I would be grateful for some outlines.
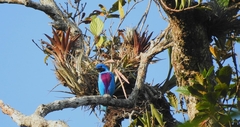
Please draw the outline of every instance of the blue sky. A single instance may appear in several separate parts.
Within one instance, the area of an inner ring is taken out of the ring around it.
[[[16,109],[24,114],[31,115],[40,104],[46,104],[56,100],[60,100],[65,97],[69,97],[72,95],[54,92],[49,92],[53,87],[59,83],[54,74],[53,68],[51,60],[48,60],[49,65],[47,67],[44,63],[45,54],[40,51],[31,40],[33,39],[40,44],[40,39],[47,40],[44,34],[52,35],[51,31],[51,27],[48,23],[53,21],[42,12],[20,5],[0,4],[1,29],[0,32],[1,37],[0,40],[1,45],[0,48],[0,57],[1,61],[0,72],[1,77],[0,90],[0,98],[5,103]],[[53,112],[47,115],[45,119],[58,120],[64,120],[72,127],[86,126],[93,127],[103,126],[101,122],[94,114],[89,115],[90,112],[82,108],[78,108],[76,109],[65,109],[61,111]],[[154,83],[162,82],[166,76],[168,65],[167,54],[159,54],[159,58],[164,59],[157,64],[149,67],[149,74],[146,79],[151,83],[154,78]],[[147,21],[149,25],[149,31],[154,31],[154,36],[155,36],[166,27],[167,23],[162,21],[154,4],[152,4],[152,10],[150,11],[152,18],[150,16]],[[147,1],[140,4],[134,9],[129,17],[123,24],[121,28],[134,27],[138,22],[147,5]],[[102,4],[110,9],[112,1],[108,0],[99,2],[88,2],[85,12],[88,14],[94,10],[99,9],[98,4]],[[8,116],[0,112],[0,122],[2,127],[17,127],[17,124]],[[68,90],[68,89],[60,85],[54,90]],[[112,20],[116,26],[119,21],[117,20]],[[156,68],[160,68],[158,72],[154,71]],[[80,28],[89,27],[81,25]],[[109,29],[106,25],[104,29]],[[128,125],[128,121],[125,121],[126,125]],[[100,114],[100,119],[103,117]]]
[[[46,104],[56,100],[60,100],[66,97],[71,97],[71,95],[55,92],[48,92],[59,83],[54,74],[53,68],[51,60],[48,60],[49,66],[45,65],[44,60],[45,54],[39,50],[31,40],[33,39],[40,45],[40,39],[48,40],[44,35],[44,33],[52,36],[51,27],[48,23],[53,21],[42,12],[20,5],[0,4],[0,14],[1,20],[0,29],[0,44],[1,42],[0,51],[0,57],[1,61],[0,72],[0,77],[1,81],[0,86],[0,100],[26,115],[31,115],[40,104]],[[84,108],[79,108],[75,109],[65,109],[61,111],[53,112],[47,115],[45,119],[56,120],[64,120],[72,127],[86,126],[93,127],[97,127],[102,126],[101,120],[100,122],[94,114],[89,115],[90,112],[85,110]],[[157,56],[162,60],[155,64],[149,66],[147,78],[147,82],[154,82],[153,84],[162,82],[166,77],[169,65],[166,51]],[[167,22],[162,19],[154,3],[153,2],[148,19],[146,24],[149,24],[149,32],[154,31],[153,37],[157,35],[167,26]],[[134,27],[138,22],[146,8],[148,1],[145,1],[141,3],[135,8],[121,27],[121,29],[128,27]],[[85,12],[88,14],[94,10],[99,9],[98,4],[102,4],[108,8],[111,7],[112,0],[106,0],[102,1],[88,1],[88,3]],[[16,123],[8,116],[0,112],[0,122],[3,127],[17,127]],[[67,88],[60,85],[54,90],[68,90]],[[116,26],[119,21],[117,20],[109,20],[109,23],[113,21]],[[183,119],[181,115],[175,116],[179,119]],[[80,28],[89,27],[81,24]],[[125,121],[125,126],[128,125],[128,121]],[[108,29],[107,25],[104,29]],[[103,117],[100,114],[100,119]]]

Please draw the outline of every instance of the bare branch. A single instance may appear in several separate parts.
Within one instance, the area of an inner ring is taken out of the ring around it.
[[[120,22],[117,27],[117,31],[119,29],[125,19],[126,16],[130,13],[132,9],[134,9],[135,6],[139,3],[143,1],[144,0],[139,0],[135,2],[129,10],[127,10],[126,14],[124,16],[120,21]],[[116,30],[115,34],[115,36],[117,32]]]
[[[200,6],[200,3],[196,5],[185,8],[181,9],[173,9],[167,6],[163,1],[164,0],[159,0],[159,1],[161,5],[166,11],[175,12],[179,12],[189,10],[196,8]]]
[[[67,30],[69,26],[70,28],[71,26],[71,33],[75,34],[80,34],[82,33],[80,29],[78,28],[76,24],[75,24],[67,18],[69,17],[64,15],[64,14],[56,4],[54,0],[40,0],[40,3],[32,1],[33,0],[0,0],[0,4],[2,3],[15,4],[24,5],[24,6],[32,8],[43,12],[47,14],[54,22],[50,24],[53,25],[56,29]]]
[[[161,6],[159,2],[157,1],[159,0],[154,0],[155,3],[158,8],[158,12],[159,10],[160,17],[162,17],[162,19],[168,22],[170,21],[163,15],[163,14],[161,10]]]
[[[140,94],[140,91],[145,88],[144,84],[145,82],[147,70],[149,63],[154,56],[159,53],[172,46],[171,40],[168,40],[167,38],[170,28],[168,28],[155,39],[150,42],[151,44],[149,48],[146,52],[139,54],[140,62],[134,89],[128,99],[117,99],[109,97],[95,96],[86,96],[69,98],[64,100],[58,100],[48,104],[44,105],[44,104],[40,105],[32,115],[26,116],[21,113],[10,107],[5,105],[1,100],[0,103],[0,107],[4,113],[12,117],[13,120],[19,125],[31,126],[32,125],[37,126],[35,125],[44,126],[53,126],[52,123],[58,124],[62,126],[68,126],[64,122],[60,121],[48,121],[44,119],[45,116],[52,112],[60,110],[67,108],[75,108],[86,105],[95,105],[99,104],[104,105],[118,107],[132,107],[136,104]],[[7,3],[18,4],[33,8],[41,11],[45,13],[55,21],[51,24],[56,28],[66,30],[66,28],[71,27],[71,34],[81,33],[81,31],[76,24],[71,21],[68,16],[63,13],[53,0],[40,0],[40,4],[31,0],[0,0],[0,4],[3,3]],[[149,88],[147,91],[146,96],[150,95],[154,95]],[[81,61],[81,54],[79,56],[77,60]],[[126,16],[130,11],[127,11]],[[76,65],[81,65],[76,62]],[[80,67],[75,67],[79,70]],[[119,27],[121,25],[120,21]],[[136,3],[140,2],[141,0],[137,2]]]
[[[97,104],[113,106],[118,107],[132,107],[133,105],[132,101],[128,99],[115,99],[107,96],[105,97],[98,95],[94,96],[91,96],[75,97],[70,98],[62,100],[58,100],[48,104],[44,105],[43,104],[39,106],[36,110],[34,114],[39,116],[44,117],[51,112],[61,110],[67,108],[75,108],[86,105],[90,105]]]
[[[141,32],[143,27],[145,24],[145,22],[149,13],[152,1],[153,0],[149,0],[148,6],[147,7],[144,13],[137,26],[137,29],[139,27],[141,23],[142,23],[142,24],[139,31]]]
[[[32,114],[34,115],[26,116],[24,115],[20,112],[14,109],[9,106],[4,104],[2,100],[0,100],[0,108],[1,108],[3,113],[10,116],[13,120],[14,121],[20,126],[27,126],[31,127],[35,126],[40,127],[52,127],[56,126],[61,127],[68,127],[68,126],[65,122],[61,121],[51,121],[46,120],[42,117],[38,115]]]
[[[129,98],[130,100],[131,98],[134,102],[133,103],[137,102],[137,98],[139,94],[139,91],[141,91],[143,87],[143,85],[145,81],[147,70],[150,60],[157,54],[172,46],[173,46],[173,42],[169,39],[166,39],[169,33],[170,29],[170,27],[168,27],[164,32],[151,42],[150,48],[149,48],[147,52],[143,53],[140,54],[140,58],[141,58],[138,70],[138,72],[136,80],[134,89]],[[162,39],[166,38],[165,39],[165,40]]]

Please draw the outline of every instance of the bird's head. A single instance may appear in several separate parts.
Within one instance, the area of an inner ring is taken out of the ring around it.
[[[109,71],[108,67],[104,64],[102,63],[100,63],[96,65],[96,69],[100,72]]]

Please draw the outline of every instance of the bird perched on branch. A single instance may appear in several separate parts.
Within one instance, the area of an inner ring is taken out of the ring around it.
[[[98,82],[98,87],[100,94],[101,95],[103,96],[105,94],[109,94],[107,95],[113,96],[115,89],[115,81],[114,74],[110,71],[109,70],[107,66],[104,64],[100,63],[96,65],[96,69],[99,71]],[[107,107],[105,106],[100,106],[100,110],[106,111],[107,109]]]

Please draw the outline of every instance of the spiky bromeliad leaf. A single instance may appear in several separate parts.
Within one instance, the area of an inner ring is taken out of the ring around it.
[[[135,119],[135,120],[131,122],[131,124],[127,127],[136,127],[137,123],[137,119]]]
[[[100,18],[97,17],[93,19],[90,24],[90,29],[91,33],[95,36],[99,36],[102,31],[104,27],[104,24]]]
[[[178,100],[175,95],[175,94],[169,91],[167,93],[168,100],[169,98],[170,105],[176,109],[177,111],[178,109]]]
[[[180,0],[180,2],[179,4],[179,0],[175,0],[175,9],[179,8],[180,9],[184,9],[186,7],[186,3],[188,8],[189,6],[190,8],[192,0]],[[203,0],[198,0],[198,4],[200,4],[202,1]]]
[[[155,119],[156,118],[160,126],[164,126],[165,124],[165,122],[163,122],[163,114],[157,111],[153,104],[150,104],[152,115]]]

